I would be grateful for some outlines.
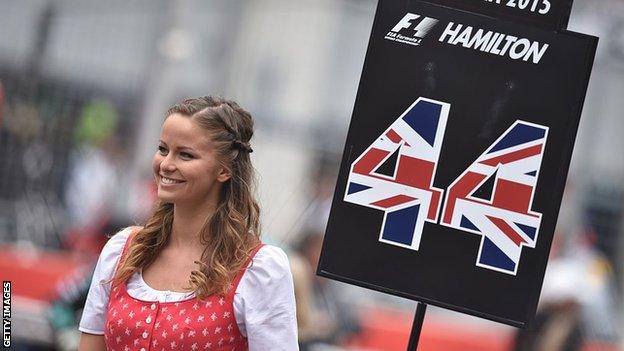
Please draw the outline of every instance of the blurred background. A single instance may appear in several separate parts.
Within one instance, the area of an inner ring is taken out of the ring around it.
[[[96,1],[0,0],[0,230],[0,277],[13,282],[13,349],[18,350],[76,350],[79,334],[77,328],[95,261],[108,236],[122,227],[143,221],[154,198],[150,164],[166,108],[182,97],[212,94],[234,99],[254,115],[257,125],[252,157],[258,173],[264,240],[288,250],[296,286],[301,350],[405,350],[416,303],[313,276],[315,270],[376,5],[375,0],[122,0]],[[525,331],[430,306],[418,350],[468,351],[521,350],[624,350],[623,264],[624,260],[624,137],[624,0],[575,0],[569,29],[601,37],[578,135],[536,322]]]

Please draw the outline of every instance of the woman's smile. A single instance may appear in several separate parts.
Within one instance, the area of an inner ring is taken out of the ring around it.
[[[184,181],[171,178],[160,175],[160,184],[165,185],[174,185],[179,184],[184,182]]]

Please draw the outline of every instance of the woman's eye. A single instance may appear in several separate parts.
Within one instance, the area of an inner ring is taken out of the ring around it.
[[[194,158],[194,156],[186,152],[181,152],[180,155],[183,159],[190,159]]]

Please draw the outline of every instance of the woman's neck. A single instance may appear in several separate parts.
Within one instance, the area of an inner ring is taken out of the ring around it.
[[[174,215],[171,236],[169,242],[171,248],[187,250],[196,250],[203,247],[200,241],[200,233],[207,219],[214,213],[215,205],[193,206],[176,205],[174,207]]]

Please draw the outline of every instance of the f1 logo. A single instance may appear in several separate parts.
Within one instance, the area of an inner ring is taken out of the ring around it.
[[[413,37],[424,38],[431,29],[437,24],[438,20],[433,18],[425,17],[417,23],[414,29]],[[418,19],[422,17],[421,15],[411,13],[407,13],[391,30],[391,32],[399,33],[401,30],[411,28],[415,24]]]

